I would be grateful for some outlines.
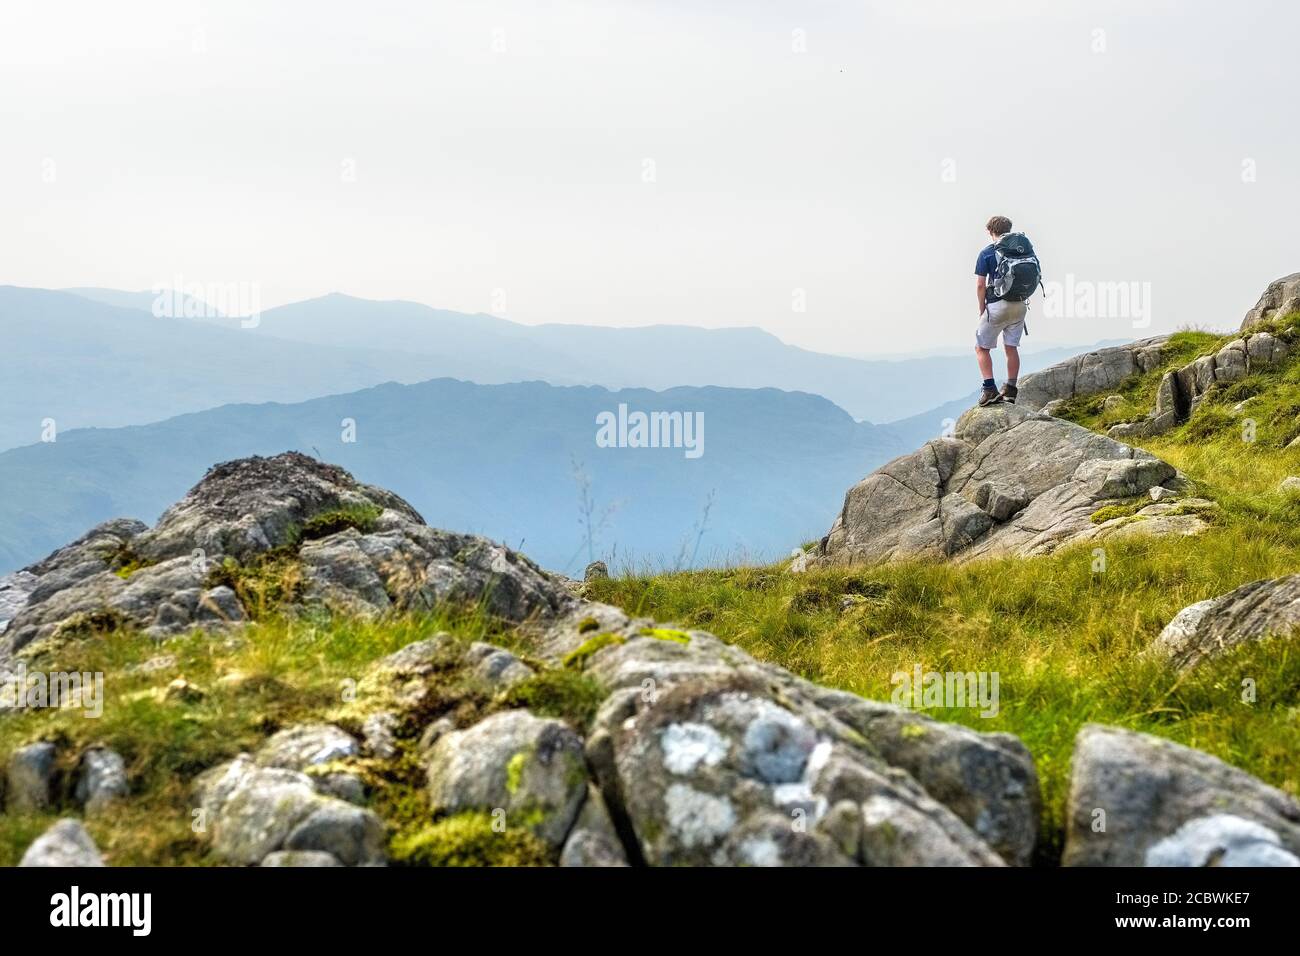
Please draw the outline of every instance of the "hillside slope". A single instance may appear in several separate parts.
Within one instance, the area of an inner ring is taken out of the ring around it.
[[[1300,349],[1229,382],[1210,383],[1187,419],[1162,436],[1130,439],[1186,476],[1193,495],[1215,502],[1196,516],[1209,525],[1196,536],[1132,536],[1067,545],[1048,555],[1003,557],[957,562],[939,558],[852,564],[789,574],[784,566],[602,581],[593,590],[601,599],[655,617],[703,627],[803,676],[881,700],[892,697],[899,672],[988,672],[1000,674],[1003,708],[992,718],[966,707],[936,706],[926,712],[984,730],[1006,730],[1022,738],[1034,755],[1043,785],[1051,852],[1059,852],[1068,821],[1069,768],[1077,734],[1086,720],[1118,724],[1202,749],[1265,779],[1293,796],[1300,793],[1300,727],[1294,716],[1300,701],[1300,665],[1292,614],[1250,622],[1222,596],[1254,581],[1273,584],[1244,590],[1240,602],[1259,604],[1261,595],[1294,596],[1293,574],[1300,569],[1300,481],[1284,481],[1300,473]],[[1221,351],[1238,337],[1182,331],[1162,345],[1158,361],[1107,390],[1057,403],[1055,413],[1098,434],[1152,412],[1164,377]],[[1222,651],[1185,669],[1187,637],[1162,631],[1185,608],[1199,605],[1223,616],[1199,636],[1215,636]],[[1133,521],[1152,498],[1144,494],[1095,516],[1101,523]],[[1290,344],[1300,339],[1300,313],[1253,328]],[[1249,640],[1224,640],[1224,629],[1251,624]]]
[[[821,685],[697,629],[669,626],[589,599],[598,579],[583,587],[549,575],[515,550],[472,536],[429,528],[404,499],[303,454],[222,462],[152,526],[118,521],[92,530],[33,567],[35,582],[0,637],[0,754],[5,755],[0,860],[25,866],[206,863],[272,866],[735,866],[1097,866],[1300,866],[1300,806],[1292,796],[1208,754],[1114,726],[1087,724],[1076,692],[1032,702],[1035,712],[1071,709],[1070,796],[1059,798],[1061,767],[1011,733],[973,731],[914,712],[922,701],[885,704]],[[823,577],[863,601],[891,599],[886,583]],[[980,676],[970,705],[995,718],[1004,703]],[[1164,682],[1166,665],[1149,660],[1141,678]],[[1098,806],[1110,812],[1105,828],[1092,826]],[[824,606],[803,590],[800,609]]]

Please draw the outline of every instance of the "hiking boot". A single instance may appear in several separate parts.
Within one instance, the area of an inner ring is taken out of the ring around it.
[[[1005,383],[1000,394],[1001,400],[1007,403],[1015,404],[1018,394],[1018,390],[1017,386]]]
[[[978,404],[980,408],[1003,402],[1003,397],[996,387],[990,386],[983,388]]]

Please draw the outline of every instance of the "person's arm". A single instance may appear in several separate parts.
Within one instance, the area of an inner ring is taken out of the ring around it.
[[[982,275],[977,275],[977,299],[979,310],[979,315],[983,315],[986,309],[986,276]]]

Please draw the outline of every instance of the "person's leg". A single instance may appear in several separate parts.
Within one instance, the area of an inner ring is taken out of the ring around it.
[[[1002,400],[1015,404],[1018,394],[1018,378],[1020,366],[1018,347],[1025,328],[1025,317],[1027,309],[1024,303],[1006,303],[1002,311],[1002,318],[1007,323],[1003,329],[1002,339],[1007,361],[1007,377],[1001,394]]]
[[[990,322],[987,309],[976,331],[976,349],[977,361],[982,377],[982,390],[979,402],[980,407],[1000,401],[1000,396],[994,378],[991,350],[996,347],[999,331]]]

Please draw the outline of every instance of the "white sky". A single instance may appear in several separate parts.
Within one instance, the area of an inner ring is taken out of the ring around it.
[[[68,2],[4,0],[0,16],[0,284],[142,288],[179,274],[188,282],[259,282],[264,307],[334,291],[487,312],[502,289],[507,318],[528,323],[759,325],[797,345],[848,354],[918,351],[968,344],[975,317],[972,270],[989,214],[1009,214],[1037,243],[1049,279],[1150,283],[1152,327],[1134,332],[1130,318],[1032,318],[1029,344],[1076,343],[1195,325],[1234,326],[1269,280],[1300,268],[1300,123],[1295,48],[1300,6],[1283,2],[802,2],[646,0],[611,2]],[[805,289],[807,311],[793,311],[793,290]],[[657,181],[643,182],[644,160],[653,160]],[[806,53],[795,52],[794,30],[804,30]]]

